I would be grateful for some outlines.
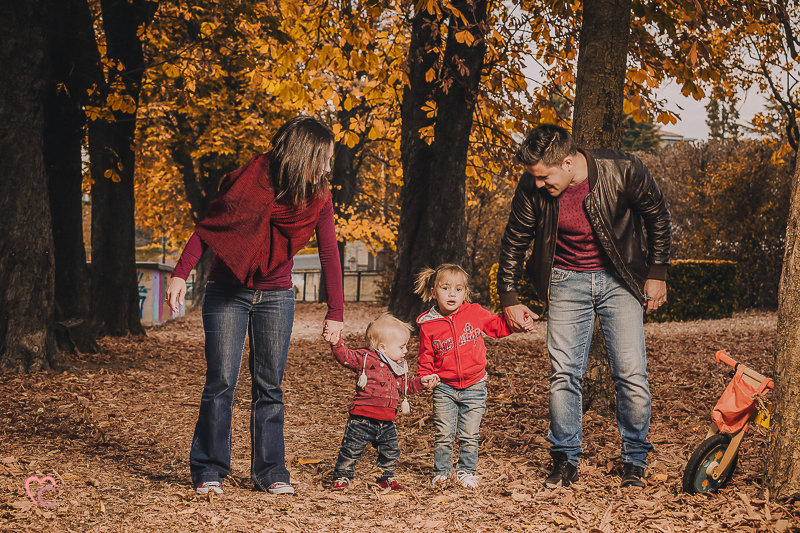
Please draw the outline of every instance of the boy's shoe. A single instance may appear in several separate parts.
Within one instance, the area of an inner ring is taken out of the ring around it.
[[[403,491],[406,489],[398,483],[394,477],[390,477],[388,478],[382,479],[377,482],[378,486],[384,489],[390,489],[393,491]]]
[[[350,484],[350,480],[346,477],[342,477],[335,480],[332,486],[332,490],[337,491],[342,491],[348,488]]]
[[[644,487],[643,477],[644,479],[644,468],[626,462],[623,467],[623,474],[621,482],[621,487]]]
[[[457,471],[457,480],[459,484],[463,487],[473,489],[479,487],[479,480],[478,476],[468,472],[464,471]]]
[[[545,480],[545,485],[549,488],[555,488],[559,486],[566,487],[573,483],[578,481],[578,475],[577,466],[571,464],[568,460],[566,454],[559,452],[552,453],[553,464],[553,468],[551,472]]]
[[[449,479],[449,476],[444,474],[438,474],[440,475],[435,475],[432,479],[431,483],[432,487],[435,491],[441,490],[447,483]]]
[[[223,492],[222,486],[220,482],[212,481],[202,483],[195,489],[198,494],[204,495],[209,493],[210,490],[217,494],[222,494]]]
[[[275,482],[268,487],[268,492],[272,494],[280,495],[285,494],[294,494],[294,488],[290,484],[283,482]]]

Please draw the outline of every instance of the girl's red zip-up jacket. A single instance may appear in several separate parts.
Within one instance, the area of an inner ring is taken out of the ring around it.
[[[505,319],[484,309],[480,305],[464,302],[458,310],[446,317],[442,316],[435,307],[419,316],[417,322],[420,328],[420,346],[418,360],[418,376],[437,374],[441,381],[452,387],[459,389],[466,388],[484,379],[486,375],[486,348],[481,333],[497,338],[509,336],[512,332]]]

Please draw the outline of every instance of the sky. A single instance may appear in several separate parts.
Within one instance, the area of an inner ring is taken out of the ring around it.
[[[707,98],[701,101],[696,101],[690,97],[684,97],[680,91],[680,86],[675,83],[671,83],[657,91],[658,97],[668,100],[667,108],[681,116],[678,124],[656,125],[667,132],[680,134],[687,138],[699,140],[707,140],[709,131],[706,121],[707,116],[705,108],[708,102]],[[739,105],[739,123],[748,126],[754,115],[765,109],[766,99],[752,89],[749,93],[742,95]]]

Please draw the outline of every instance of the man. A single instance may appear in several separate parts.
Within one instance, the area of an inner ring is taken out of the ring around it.
[[[667,301],[666,278],[671,238],[670,215],[667,202],[643,162],[635,156],[612,150],[580,150],[564,127],[543,124],[532,131],[517,149],[517,158],[526,169],[516,190],[501,246],[496,288],[509,323],[516,331],[523,331],[525,322],[539,317],[518,301],[518,290],[525,253],[533,240],[533,251],[526,268],[548,313],[547,345],[552,367],[549,404],[552,471],[545,481],[548,486],[567,486],[578,480],[579,455],[582,450],[582,384],[596,313],[600,318],[617,395],[617,426],[622,439],[623,487],[642,486],[647,455],[653,449],[648,440],[651,402],[647,379],[643,316]]]

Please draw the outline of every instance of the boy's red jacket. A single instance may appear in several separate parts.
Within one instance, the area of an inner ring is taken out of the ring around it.
[[[426,389],[421,383],[420,375],[413,379],[409,378],[408,373],[398,377],[387,364],[383,362],[376,352],[367,348],[350,350],[341,338],[338,343],[332,347],[333,354],[338,362],[343,366],[355,371],[358,377],[364,369],[368,379],[367,384],[364,388],[356,387],[356,394],[349,408],[350,414],[365,416],[385,421],[395,421],[397,405],[401,394],[415,394]]]
[[[420,346],[418,360],[418,376],[437,374],[441,381],[455,388],[463,389],[481,381],[486,375],[486,348],[483,340],[482,332],[494,338],[506,337],[512,333],[504,317],[498,316],[484,309],[480,305],[464,302],[458,310],[446,317],[442,316],[435,307],[419,316],[417,322],[420,328]]]

